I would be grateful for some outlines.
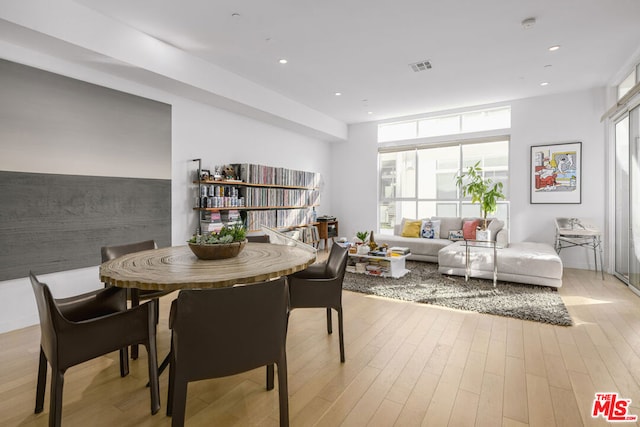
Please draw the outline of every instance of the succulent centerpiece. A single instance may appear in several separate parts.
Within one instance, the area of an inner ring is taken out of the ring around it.
[[[247,242],[246,235],[246,228],[242,225],[237,223],[232,226],[223,226],[221,230],[217,232],[213,232],[201,235],[194,235],[188,242],[191,251],[200,259],[208,260],[223,259],[237,256],[243,249]]]

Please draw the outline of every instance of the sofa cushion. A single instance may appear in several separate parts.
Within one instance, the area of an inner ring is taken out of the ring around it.
[[[422,221],[420,220],[403,220],[402,237],[414,237],[416,238],[420,236]]]
[[[430,219],[435,220],[440,220],[440,234],[441,238],[447,238],[449,235],[450,231],[462,230],[462,219],[459,217],[442,217],[434,216]]]

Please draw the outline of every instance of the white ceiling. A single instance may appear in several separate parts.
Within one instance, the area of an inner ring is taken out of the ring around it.
[[[275,1],[253,0],[182,0],[75,0],[89,7],[339,120],[351,123],[583,89],[606,85],[640,46],[640,1],[634,0],[411,0],[390,1],[368,0],[283,0]],[[407,64],[428,59],[434,65],[431,70],[415,74]],[[520,22],[534,16],[538,23],[532,28],[524,30]],[[546,48],[558,44],[562,46],[558,52],[549,52]],[[277,62],[284,57],[290,62],[283,66]],[[550,82],[547,87],[539,86],[542,81]],[[337,91],[344,93],[339,98],[333,94]]]
[[[637,50],[640,45],[640,1],[632,0],[427,0],[383,1],[369,0],[332,1],[290,0],[269,1],[259,0],[181,0],[75,0],[86,6],[346,123],[352,123],[590,88],[606,85]],[[428,59],[434,65],[431,70],[415,74],[407,64]],[[533,28],[524,30],[520,21],[533,16],[538,21]],[[558,52],[548,52],[548,46],[562,45]],[[284,57],[290,62],[284,66],[277,62]],[[550,82],[547,87],[539,86],[542,81]],[[333,94],[337,91],[344,93],[339,98]]]

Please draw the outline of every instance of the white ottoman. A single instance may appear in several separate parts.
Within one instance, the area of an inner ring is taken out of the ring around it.
[[[497,249],[497,280],[546,286],[557,288],[562,287],[562,276],[563,270],[562,261],[551,245],[543,243],[528,242],[510,243],[507,248]],[[438,254],[439,272],[444,274],[465,276],[465,242],[457,242],[441,249]],[[493,279],[493,249],[472,247],[470,251],[470,258],[471,276],[480,278]]]

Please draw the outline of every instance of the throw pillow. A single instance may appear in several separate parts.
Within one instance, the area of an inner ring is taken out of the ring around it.
[[[458,217],[443,217],[433,216],[429,219],[434,220],[441,220],[440,233],[443,238],[448,236],[449,231],[454,231],[462,229],[462,218]]]
[[[476,238],[476,230],[479,224],[480,224],[480,220],[475,219],[477,220],[470,220],[464,221],[463,226],[463,235],[465,240],[472,240]]]
[[[463,230],[451,230],[448,235],[448,239],[453,241],[457,241],[464,240],[464,237]]]
[[[423,220],[421,227],[421,232],[420,236],[423,238],[434,239],[440,239],[440,220]]]
[[[413,221],[409,220],[405,220],[403,226],[402,233],[402,237],[419,237],[421,228],[422,222],[421,220],[415,220]]]

